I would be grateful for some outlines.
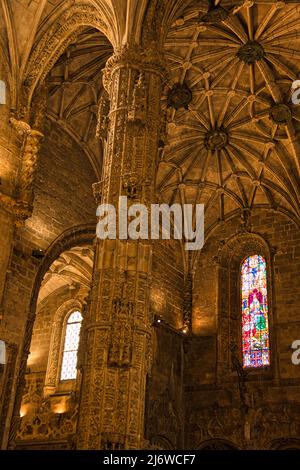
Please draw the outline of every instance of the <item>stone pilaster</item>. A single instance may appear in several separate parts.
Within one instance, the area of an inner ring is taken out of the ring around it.
[[[116,240],[97,241],[91,302],[86,321],[86,347],[83,371],[78,438],[78,449],[138,449],[142,446],[146,375],[150,366],[151,319],[149,309],[149,295],[152,251],[151,240]],[[106,141],[103,175],[100,193],[98,186],[94,189],[98,202],[113,204],[118,209],[119,196],[128,196],[128,207],[133,203],[142,203],[148,206],[155,201],[155,184],[160,124],[160,103],[163,68],[160,55],[151,50],[143,50],[136,47],[126,47],[116,53],[108,62],[104,77],[104,83],[110,103],[100,107],[109,113],[105,118],[99,111],[99,129],[105,124],[105,133],[100,134]]]
[[[14,441],[20,417],[19,412],[23,389],[25,382],[25,375],[27,359],[29,351],[35,312],[29,314],[28,326],[23,339],[23,345],[17,345],[13,343],[14,332],[11,325],[7,322],[8,314],[3,300],[6,284],[6,273],[9,272],[11,254],[13,247],[15,232],[32,214],[34,199],[34,184],[41,141],[43,137],[42,129],[45,116],[46,100],[46,87],[41,87],[36,92],[29,115],[22,119],[18,114],[10,117],[7,111],[6,116],[6,140],[5,153],[9,150],[11,158],[10,178],[7,180],[13,180],[14,184],[9,186],[6,184],[4,190],[0,192],[0,221],[5,227],[4,255],[0,256],[0,267],[5,267],[0,271],[5,274],[0,281],[0,338],[9,343],[11,348],[16,348],[14,360],[10,365],[9,373],[12,381],[9,386],[9,404],[4,415],[3,409],[0,413],[0,420],[5,420],[5,430],[2,434],[2,446],[6,447],[8,440],[10,449],[14,446]],[[17,355],[21,350],[25,351],[23,355]]]

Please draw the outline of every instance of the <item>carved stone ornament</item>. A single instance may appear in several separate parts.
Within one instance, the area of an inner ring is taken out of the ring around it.
[[[110,102],[108,93],[104,89],[100,99],[98,109],[97,126],[96,131],[96,135],[99,139],[100,138],[106,139],[107,135],[108,128],[109,122]]]
[[[208,24],[212,24],[219,23],[226,20],[229,16],[229,12],[219,5],[218,5],[209,9],[209,10],[206,14],[201,17],[201,22],[203,22]]]
[[[227,145],[228,141],[228,137],[227,133],[223,130],[219,129],[215,130],[212,130],[208,132],[205,138],[205,145],[207,149],[212,150],[219,150],[223,148]]]
[[[148,72],[155,73],[164,78],[166,74],[165,62],[159,48],[143,48],[139,46],[132,47],[128,44],[118,49],[116,49],[115,54],[108,59],[103,75],[103,85],[107,92],[109,92],[112,84],[112,76],[116,70],[120,68],[129,67],[140,72]]]
[[[104,450],[113,450],[111,451],[121,450],[125,449],[125,439],[124,435],[116,433],[112,433],[106,432],[108,433],[103,433],[101,436],[101,449]]]
[[[288,105],[284,104],[275,104],[270,110],[269,117],[271,118],[273,122],[280,125],[280,124],[285,125],[292,121],[292,113]]]
[[[34,180],[37,167],[38,155],[43,134],[40,132],[31,128],[29,124],[24,121],[17,120],[13,117],[9,120],[12,126],[20,137],[22,142],[21,149],[21,165],[19,173],[15,197],[13,197],[0,193],[0,203],[8,213],[12,214],[15,218],[15,226],[22,226],[27,218],[31,216],[33,207],[34,189]]]
[[[260,60],[265,56],[265,52],[263,47],[259,42],[255,41],[248,41],[247,43],[242,46],[241,47],[237,53],[237,57],[241,60],[247,64],[252,64]]]
[[[244,232],[249,232],[251,229],[250,219],[251,215],[251,210],[248,208],[244,208],[241,212],[241,231]]]
[[[174,85],[172,89],[169,92],[167,102],[168,103],[168,107],[171,107],[177,110],[181,108],[188,109],[188,107],[192,100],[192,92],[186,84],[179,84],[179,83]]]
[[[142,186],[138,183],[138,179],[136,175],[132,174],[125,174],[123,177],[123,188],[127,197],[131,199],[136,199],[140,194]]]

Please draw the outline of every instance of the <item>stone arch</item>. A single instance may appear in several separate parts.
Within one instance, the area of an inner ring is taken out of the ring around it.
[[[12,421],[10,430],[9,441],[9,448],[14,448],[16,434],[19,426],[20,416],[20,408],[25,384],[24,379],[27,365],[27,361],[30,350],[31,341],[36,314],[36,308],[38,296],[42,281],[45,274],[55,260],[65,251],[75,246],[79,246],[89,244],[93,244],[95,237],[95,226],[87,225],[74,227],[67,230],[56,239],[52,243],[46,251],[42,262],[35,277],[34,286],[32,291],[30,305],[27,318],[23,343],[20,349],[18,377],[19,377],[14,401]]]
[[[239,450],[239,449],[236,444],[230,441],[223,439],[211,439],[201,442],[198,448],[200,450],[209,450],[207,451],[216,450],[235,450],[235,451]]]
[[[27,65],[24,76],[24,86],[22,104],[26,109],[30,107],[31,102],[35,90],[43,81],[55,63],[70,44],[75,41],[78,35],[87,27],[92,27],[98,30],[105,35],[112,44],[115,45],[115,38],[112,32],[113,30],[112,24],[107,20],[105,12],[101,15],[101,11],[91,4],[81,2],[80,4],[63,5],[63,10],[59,16],[56,12],[56,17],[53,23],[44,31],[32,52]]]

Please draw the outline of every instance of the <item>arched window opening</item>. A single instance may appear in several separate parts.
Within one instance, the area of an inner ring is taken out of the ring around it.
[[[243,263],[241,269],[242,316],[242,342],[243,364],[243,368],[257,368],[269,366],[270,362],[269,329],[268,306],[267,277],[267,267],[265,259],[259,255],[254,255],[246,258]]]
[[[5,105],[6,103],[6,85],[4,81],[2,80],[0,80],[0,104],[1,104]]]
[[[79,341],[81,327],[82,321],[82,314],[78,311],[74,311],[69,317],[67,322],[64,343],[61,371],[60,380],[72,380],[76,379],[77,373],[77,360]]]

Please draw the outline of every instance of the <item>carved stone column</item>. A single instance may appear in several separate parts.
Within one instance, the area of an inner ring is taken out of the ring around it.
[[[117,235],[117,240],[98,240],[97,244],[90,306],[86,321],[86,349],[83,370],[81,400],[77,447],[83,449],[138,449],[142,446],[146,375],[150,366],[151,320],[149,310],[149,290],[151,279],[151,261],[152,253],[151,240],[120,240]],[[102,110],[110,111],[107,116],[99,116],[99,128],[106,129],[101,135],[106,139],[103,175],[102,182],[93,188],[98,202],[113,204],[117,210],[120,196],[128,196],[128,207],[133,203],[142,203],[148,206],[155,201],[155,179],[157,163],[160,121],[160,103],[163,68],[160,55],[151,49],[143,50],[136,47],[125,47],[116,53],[108,62],[104,77],[104,83],[110,103],[101,104]]]

